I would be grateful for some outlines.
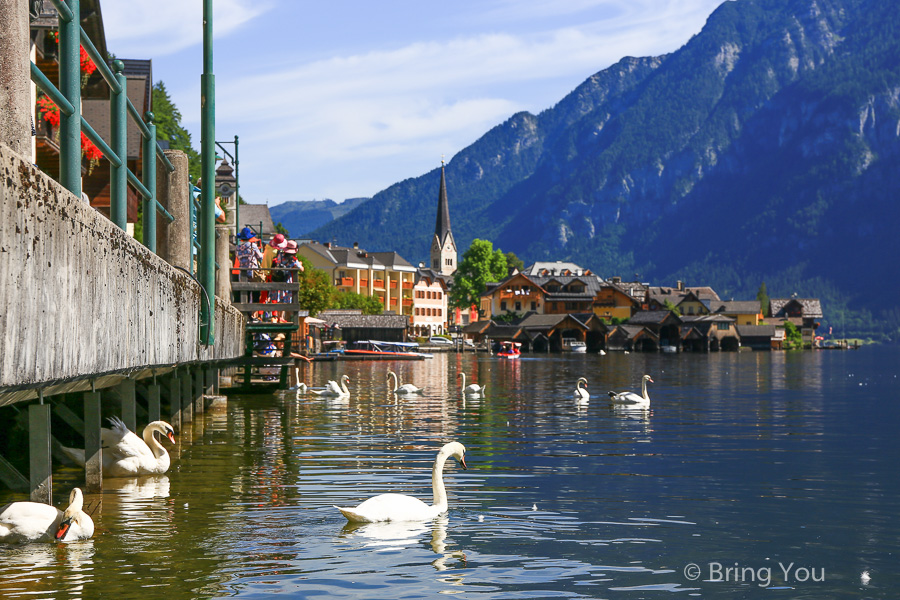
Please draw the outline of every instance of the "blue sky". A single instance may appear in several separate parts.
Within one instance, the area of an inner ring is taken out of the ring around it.
[[[448,159],[516,112],[524,110],[536,113],[555,104],[585,79],[626,56],[651,56],[674,51],[695,35],[722,0],[484,0],[441,3],[407,0],[304,2],[293,0],[214,0],[214,70],[216,78],[216,138],[221,141],[240,137],[241,194],[250,203],[278,204],[285,201],[370,196],[396,182],[428,172]],[[152,58],[155,81],[163,80],[199,150],[200,76],[202,69],[202,3],[198,0],[133,0],[102,4],[109,50],[121,58]]]

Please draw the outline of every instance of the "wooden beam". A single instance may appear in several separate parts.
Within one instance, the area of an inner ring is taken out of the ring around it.
[[[29,407],[29,449],[31,501],[41,503],[52,504],[52,461],[50,447],[50,426],[51,408],[49,404],[34,404]]]
[[[29,479],[20,473],[14,466],[0,455],[0,479],[9,489],[17,491],[27,491],[31,488]]]
[[[116,388],[117,394],[119,395],[121,408],[121,417],[127,428],[132,431],[136,431],[136,425],[137,421],[136,414],[136,390],[135,381],[130,378],[126,378]]]
[[[85,392],[84,396],[85,454],[85,468],[86,492],[102,492],[102,455],[100,430],[101,426],[101,392]]]

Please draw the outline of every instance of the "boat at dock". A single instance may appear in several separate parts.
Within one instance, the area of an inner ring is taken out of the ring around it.
[[[354,343],[343,351],[344,359],[392,359],[419,360],[433,358],[433,354],[419,352],[419,344],[414,342],[392,342],[373,340],[361,340]]]

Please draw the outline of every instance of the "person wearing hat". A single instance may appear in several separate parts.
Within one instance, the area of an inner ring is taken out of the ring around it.
[[[271,281],[272,267],[276,257],[279,251],[287,248],[287,240],[283,234],[278,233],[274,235],[266,246],[261,260],[260,267],[265,278],[265,281]],[[268,298],[268,292],[262,292],[260,302],[266,302]]]
[[[304,268],[302,264],[296,257],[298,243],[292,240],[287,240],[285,249],[278,255],[276,261],[276,266],[284,269],[280,271],[275,271],[275,278],[279,281],[287,283],[292,283],[296,281],[295,270],[303,271]],[[275,302],[284,303],[292,303],[293,297],[293,292],[286,290],[275,292]],[[281,322],[287,322],[292,314],[286,311],[281,313]]]
[[[240,242],[236,250],[240,268],[245,270],[241,272],[241,277],[247,280],[251,279],[254,271],[260,267],[260,262],[263,257],[263,254],[257,245],[258,239],[252,229],[248,227],[244,227],[238,235]]]

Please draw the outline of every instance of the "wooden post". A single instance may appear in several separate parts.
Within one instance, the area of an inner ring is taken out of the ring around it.
[[[169,402],[169,414],[170,423],[176,431],[180,432],[182,427],[181,414],[181,380],[176,369],[166,380],[166,386]]]
[[[84,415],[85,465],[86,492],[98,492],[102,490],[102,455],[100,430],[101,426],[101,393],[96,391],[84,393]]]
[[[128,377],[117,386],[117,392],[120,398],[121,410],[121,419],[129,430],[133,432],[136,431],[136,390],[135,381]]]
[[[151,422],[156,421],[161,419],[161,403],[160,399],[161,395],[161,386],[156,381],[156,377],[154,376],[151,384],[147,385],[148,403],[148,421]]]
[[[202,366],[193,368],[194,392],[193,398],[194,406],[194,414],[200,414],[204,412],[204,402],[203,397],[205,392],[204,379],[204,368]]]
[[[186,368],[181,377],[181,420],[182,424],[191,422],[193,420],[192,377],[190,368]]]
[[[50,450],[50,406],[46,404],[37,404],[29,406],[29,446],[30,468],[31,501],[48,504],[52,504],[52,462]]]

